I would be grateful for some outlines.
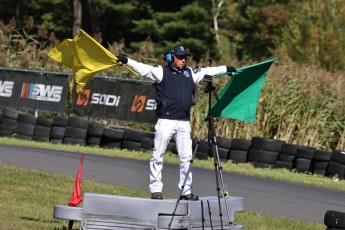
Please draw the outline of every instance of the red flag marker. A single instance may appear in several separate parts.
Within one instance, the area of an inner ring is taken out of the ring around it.
[[[77,176],[73,193],[68,204],[70,206],[76,206],[82,202],[81,182],[82,170],[82,166],[84,157],[84,153],[82,153],[80,164]]]

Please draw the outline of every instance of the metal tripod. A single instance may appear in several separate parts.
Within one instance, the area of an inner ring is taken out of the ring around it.
[[[217,102],[219,102],[219,99],[215,91],[215,87],[213,86],[211,82],[208,82],[204,92],[208,93],[209,101],[208,116],[205,118],[203,126],[199,134],[198,140],[194,149],[192,159],[182,186],[179,197],[177,201],[170,221],[168,226],[168,230],[170,230],[177,208],[180,202],[182,193],[187,180],[188,176],[192,170],[193,160],[195,156],[199,145],[202,139],[205,128],[205,124],[207,123],[208,131],[208,135],[207,135],[209,147],[209,154],[212,150],[212,154],[214,159],[214,164],[215,170],[217,195],[218,199],[219,213],[220,221],[222,230],[224,229],[223,222],[221,204],[221,196],[224,198],[228,221],[230,226],[234,225],[230,220],[228,205],[227,201],[228,195],[224,195],[228,192],[225,191],[225,187],[223,178],[221,162],[220,160],[217,141],[215,133],[214,122],[214,117],[210,116],[212,93],[212,91],[215,95]],[[219,187],[221,182],[221,188]]]

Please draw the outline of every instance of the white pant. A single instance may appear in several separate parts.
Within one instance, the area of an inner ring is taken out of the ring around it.
[[[184,121],[164,119],[158,119],[157,123],[155,126],[155,132],[154,147],[152,157],[150,161],[150,181],[149,186],[151,193],[156,192],[162,192],[163,187],[162,178],[163,159],[167,147],[171,138],[175,138],[177,150],[179,155],[179,165],[180,177],[178,186],[181,190],[188,170],[190,170],[186,183],[182,192],[182,195],[186,195],[192,193],[192,166],[190,162],[192,159],[192,138],[191,129],[189,121]]]

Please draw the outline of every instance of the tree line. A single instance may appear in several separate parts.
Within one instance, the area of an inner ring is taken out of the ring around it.
[[[345,149],[345,86],[344,59],[345,1],[341,0],[262,0],[258,1],[250,0],[190,0],[184,1],[140,0],[53,0],[30,0],[22,1],[0,0],[0,67],[66,72],[71,72],[70,68],[58,64],[47,55],[59,41],[76,36],[81,28],[116,55],[121,53],[148,64],[163,64],[163,55],[175,44],[183,44],[193,54],[188,64],[193,67],[205,65],[229,64],[239,67],[277,57],[265,81],[258,107],[256,120],[254,124],[230,119],[222,119],[217,122],[216,132],[219,136],[250,139],[255,136],[286,140],[286,142],[311,146],[321,149]],[[207,107],[207,95],[201,93],[199,103],[191,109],[192,119],[193,135],[198,135]],[[127,77],[135,77],[125,68],[117,67],[104,70],[99,75]],[[228,79],[223,79],[217,89],[223,88]],[[66,116],[71,112],[70,99]],[[200,93],[204,86],[199,84]]]
[[[213,60],[252,60],[265,59],[274,56],[283,56],[299,63],[306,63],[315,64],[332,71],[345,69],[345,2],[341,0],[332,0],[328,1],[320,0],[227,0],[190,0],[186,1],[136,0],[34,0],[21,1],[0,0],[0,20],[4,25],[15,18],[18,27],[27,25],[28,21],[32,21],[31,30],[45,31],[44,36],[48,36],[52,33],[60,40],[76,36],[80,28],[99,40],[105,47],[115,42],[124,44],[124,53],[131,53],[137,50],[143,41],[149,40],[153,43],[155,55],[165,53],[171,47],[179,43],[189,48],[195,60],[207,57]]]

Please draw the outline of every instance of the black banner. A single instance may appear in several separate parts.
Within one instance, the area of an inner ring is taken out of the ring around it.
[[[19,109],[24,109],[42,111],[57,113],[65,113],[66,102],[68,93],[68,74],[40,71],[18,70],[14,69],[0,68],[0,107],[11,107]]]
[[[73,111],[78,115],[96,117],[107,120],[115,120],[128,121],[142,123],[156,123],[156,118],[155,107],[156,105],[154,97],[155,93],[154,88],[154,83],[151,81],[143,81],[128,79],[98,76],[92,78],[91,81],[87,84],[78,96],[73,89]]]

